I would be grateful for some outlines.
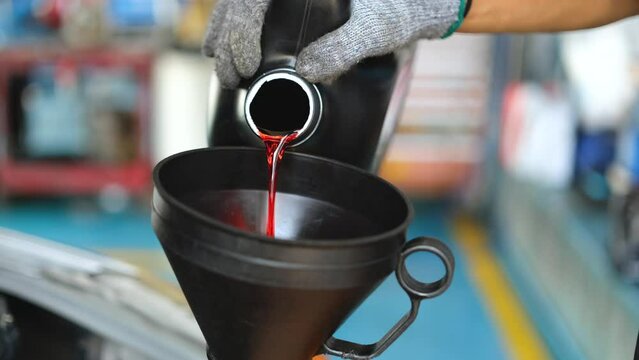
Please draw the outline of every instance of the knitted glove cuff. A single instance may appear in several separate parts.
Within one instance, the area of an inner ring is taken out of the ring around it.
[[[470,5],[472,4],[472,0],[460,0],[458,16],[456,21],[452,24],[446,32],[441,38],[444,39],[451,36],[454,32],[458,30],[462,23],[465,17],[470,9]]]

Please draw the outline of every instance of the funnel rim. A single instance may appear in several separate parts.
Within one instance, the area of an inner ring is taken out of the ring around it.
[[[322,248],[358,246],[373,243],[391,238],[404,232],[413,218],[413,209],[407,197],[393,184],[382,178],[349,164],[313,155],[298,153],[288,153],[287,157],[298,157],[331,164],[355,172],[372,180],[382,182],[400,197],[406,207],[406,216],[402,222],[388,230],[371,235],[335,240],[304,238],[286,239],[275,236],[271,237],[254,232],[244,230],[215,219],[186,205],[168,192],[160,181],[160,173],[165,164],[177,158],[195,153],[239,151],[256,152],[262,152],[261,148],[221,146],[213,148],[202,148],[184,151],[169,156],[157,163],[153,170],[153,181],[155,190],[163,200],[207,226],[214,226],[229,233],[238,235],[242,237],[270,244],[275,244],[290,247],[290,246],[301,247]]]

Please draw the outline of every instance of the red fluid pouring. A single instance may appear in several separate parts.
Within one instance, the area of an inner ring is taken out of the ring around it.
[[[263,134],[260,135],[266,146],[267,162],[269,171],[268,190],[268,199],[267,216],[266,235],[272,237],[275,235],[275,205],[277,181],[277,168],[280,161],[281,161],[287,147],[299,134],[297,131],[289,134],[281,136],[275,136]]]

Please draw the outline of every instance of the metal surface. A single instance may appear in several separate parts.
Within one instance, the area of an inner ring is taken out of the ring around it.
[[[122,348],[130,349],[146,359],[168,360],[183,359],[199,360],[203,357],[205,346],[195,322],[186,308],[177,304],[145,285],[138,277],[136,270],[127,264],[102,256],[5,229],[0,229],[0,293],[11,296],[50,312],[82,327]]]

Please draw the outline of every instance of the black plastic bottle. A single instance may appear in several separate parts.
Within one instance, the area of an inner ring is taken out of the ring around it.
[[[222,89],[214,77],[211,84],[208,139],[210,147],[223,146],[243,146],[264,147],[258,133],[272,134],[300,130],[300,135],[293,143],[290,150],[324,157],[351,164],[371,172],[376,172],[395,128],[409,82],[412,60],[412,50],[363,60],[331,84],[311,84],[294,71],[296,56],[306,45],[344,24],[350,16],[350,1],[340,0],[273,0],[267,13],[262,36],[262,63],[254,77],[243,81],[237,89]],[[303,27],[305,17],[307,21]]]

